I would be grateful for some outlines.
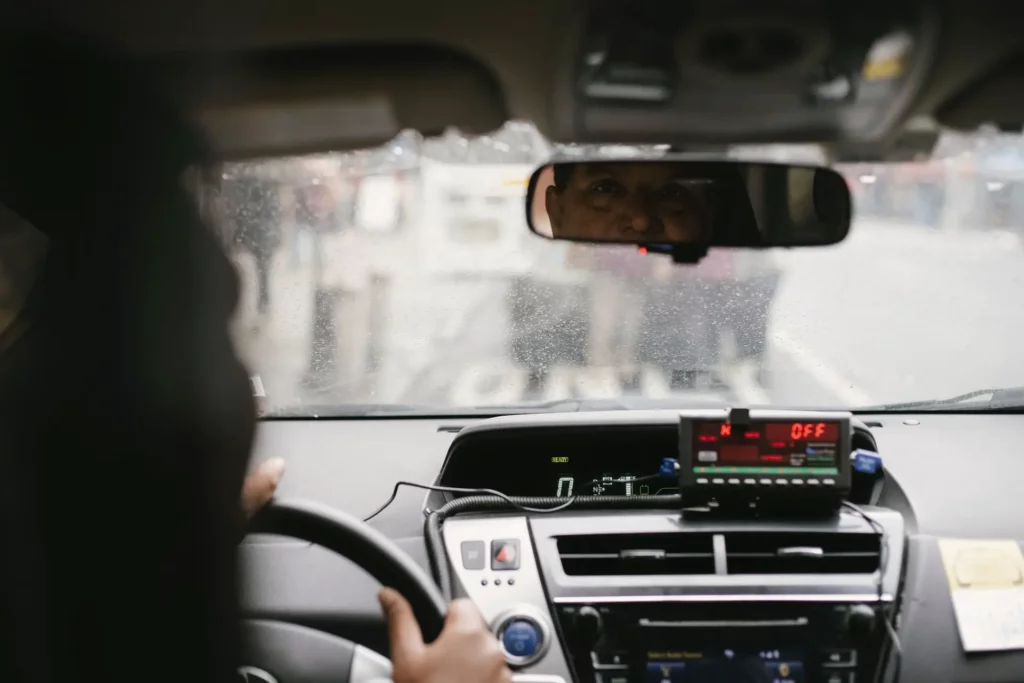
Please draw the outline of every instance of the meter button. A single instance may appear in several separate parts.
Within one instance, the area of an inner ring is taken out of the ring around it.
[[[764,479],[760,479],[759,483],[762,485],[770,485],[772,484],[772,480],[768,478],[762,478]]]
[[[775,484],[778,485],[784,485],[782,486],[788,485],[789,481],[785,479],[780,478],[775,480]]]
[[[797,478],[796,479],[792,479],[791,482],[794,485],[803,485],[805,480]]]
[[[697,484],[708,484],[708,479],[706,478],[699,478],[695,480]]]
[[[755,479],[751,478],[743,479],[743,483],[746,485],[754,485],[757,483]]]
[[[831,486],[835,484],[835,481],[832,479],[823,479],[823,484],[827,486]]]
[[[808,479],[806,484],[813,486],[817,485],[820,483],[818,479]]]
[[[712,480],[712,483],[716,485],[721,485],[725,483],[723,478],[716,478]]]
[[[737,478],[732,478],[728,479],[728,484],[732,485],[736,485],[740,484],[740,480]]]

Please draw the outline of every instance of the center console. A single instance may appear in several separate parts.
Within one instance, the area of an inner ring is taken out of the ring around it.
[[[457,593],[472,598],[493,628],[513,669],[551,681],[590,683],[852,683],[874,681],[892,645],[891,634],[903,562],[905,524],[900,514],[882,508],[839,505],[850,490],[850,439],[853,432],[847,415],[700,414],[688,422],[677,413],[646,413],[616,427],[603,416],[528,416],[474,428],[511,430],[505,442],[521,445],[546,428],[556,440],[575,430],[594,433],[590,454],[601,464],[593,470],[601,488],[619,488],[615,501],[627,500],[612,457],[599,443],[621,445],[627,432],[639,448],[629,463],[617,467],[632,472],[670,446],[680,466],[677,509],[632,509],[595,506],[591,495],[588,510],[567,506],[553,515],[502,510],[464,512],[443,521],[443,544]],[[558,478],[572,476],[592,489],[586,449],[567,448],[544,455],[557,461],[542,485],[558,490]],[[771,504],[764,514],[715,514],[717,501],[727,501],[733,511],[749,507],[748,491]],[[792,488],[806,489],[815,513],[773,503],[793,502]],[[647,427],[656,437],[649,449],[637,437]],[[460,462],[461,470],[482,478],[481,470]],[[430,509],[449,499],[435,495],[426,502]]]
[[[859,602],[779,602],[694,603],[685,606],[655,602],[603,603],[560,603],[555,610],[573,660],[573,667],[580,680],[594,680],[603,683],[682,683],[712,681],[752,682],[771,681],[813,681],[844,682],[871,679],[884,634],[874,604]]]

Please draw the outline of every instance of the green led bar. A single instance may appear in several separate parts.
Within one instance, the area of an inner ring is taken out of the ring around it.
[[[694,467],[693,472],[699,474],[773,474],[796,475],[838,475],[838,468],[831,467],[710,467]]]

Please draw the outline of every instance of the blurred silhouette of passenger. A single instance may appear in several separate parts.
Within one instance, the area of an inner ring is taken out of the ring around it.
[[[245,478],[257,418],[246,371],[236,355],[227,324],[238,301],[238,280],[214,230],[205,223],[182,179],[187,170],[213,161],[198,129],[148,84],[151,74],[112,53],[33,35],[0,46],[0,88],[7,96],[0,115],[0,237],[3,328],[0,332],[0,457],[0,536],[7,552],[0,568],[0,672],[5,682],[129,683],[144,672],[148,683],[238,680],[237,665],[243,661],[237,549],[246,516],[268,501],[283,471],[281,460],[265,462],[256,478]],[[452,601],[442,634],[426,645],[408,602],[390,588],[378,596],[388,621],[394,681],[461,681],[511,683],[503,650],[469,600]],[[66,157],[86,171],[62,187],[62,202],[53,202],[54,161]],[[67,103],[75,103],[75,117],[66,116]],[[267,245],[257,231],[255,245]]]

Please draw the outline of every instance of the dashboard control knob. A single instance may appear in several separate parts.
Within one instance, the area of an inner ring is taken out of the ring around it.
[[[539,627],[531,620],[525,619],[513,619],[505,624],[501,636],[501,641],[506,653],[513,656],[528,659],[534,656],[542,642],[542,638]]]
[[[589,652],[600,638],[603,630],[603,620],[598,610],[591,606],[584,606],[579,609],[573,620],[574,630],[574,634],[579,645],[585,648]]]
[[[546,654],[552,639],[552,631],[547,613],[530,605],[523,604],[512,607],[501,614],[492,624],[492,631],[501,645],[508,663],[512,668],[517,669],[529,666],[537,662]]]
[[[866,604],[854,604],[849,606],[845,616],[844,629],[849,638],[855,641],[861,641],[867,639],[875,629],[877,622],[877,616],[874,608]]]

